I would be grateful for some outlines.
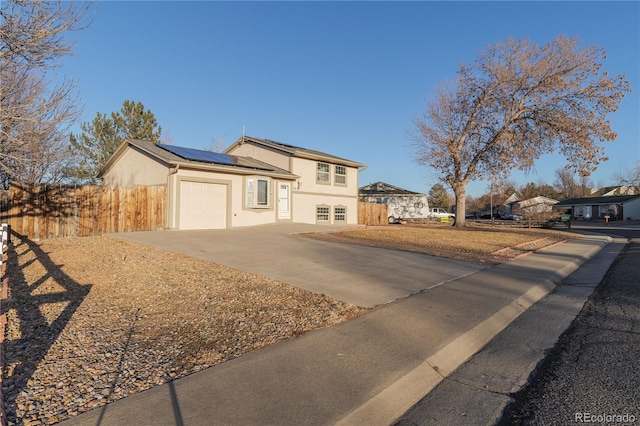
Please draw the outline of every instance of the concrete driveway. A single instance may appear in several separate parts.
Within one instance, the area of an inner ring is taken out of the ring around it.
[[[390,302],[480,270],[483,266],[470,263],[409,252],[313,240],[296,236],[297,233],[337,230],[337,227],[297,224],[285,225],[271,225],[223,230],[171,231],[156,231],[113,234],[109,236],[132,241],[226,265],[275,279],[317,293],[326,294],[342,301],[365,307],[370,307]]]

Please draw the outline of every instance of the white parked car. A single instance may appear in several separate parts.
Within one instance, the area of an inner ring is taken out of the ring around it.
[[[454,220],[456,215],[447,211],[443,208],[429,208],[428,218],[449,218],[449,220]]]

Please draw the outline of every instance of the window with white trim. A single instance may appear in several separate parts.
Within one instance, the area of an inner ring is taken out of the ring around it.
[[[246,179],[245,206],[251,208],[267,208],[271,205],[270,182],[268,179],[251,177]]]
[[[346,207],[342,206],[338,206],[334,207],[334,222],[346,222],[347,220],[346,211]]]
[[[319,183],[326,184],[330,184],[330,164],[326,163],[318,162],[317,165],[317,169],[316,182]]]
[[[346,166],[336,165],[335,168],[335,179],[334,181],[336,185],[346,185],[347,183],[347,175]]]
[[[328,206],[317,206],[316,209],[316,221],[319,222],[329,222],[330,220],[330,207]]]

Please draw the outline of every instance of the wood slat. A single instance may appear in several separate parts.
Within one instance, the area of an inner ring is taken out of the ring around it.
[[[25,185],[15,184],[5,191],[0,191],[0,222],[9,224],[14,232],[32,239],[98,235],[109,232],[125,232],[160,229],[166,227],[166,193],[166,186],[139,186],[128,188],[115,188],[96,186],[73,187],[47,186],[30,187]]]

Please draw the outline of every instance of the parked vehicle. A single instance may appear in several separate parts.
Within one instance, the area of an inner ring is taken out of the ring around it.
[[[428,218],[447,218],[450,220],[455,220],[455,214],[451,213],[447,211],[443,208],[429,208]]]
[[[500,217],[500,219],[505,220],[524,220],[524,217],[520,215],[511,213],[503,213]]]
[[[442,208],[429,208],[424,202],[417,202],[412,205],[406,203],[400,204],[391,199],[388,205],[388,221],[390,224],[399,223],[403,220],[408,219],[434,219],[447,218],[452,221],[455,220],[455,214],[447,211]]]
[[[388,212],[388,224],[399,223],[404,220],[423,219],[428,217],[429,210],[427,197],[422,195],[417,196],[401,197],[390,198],[386,201]]]

